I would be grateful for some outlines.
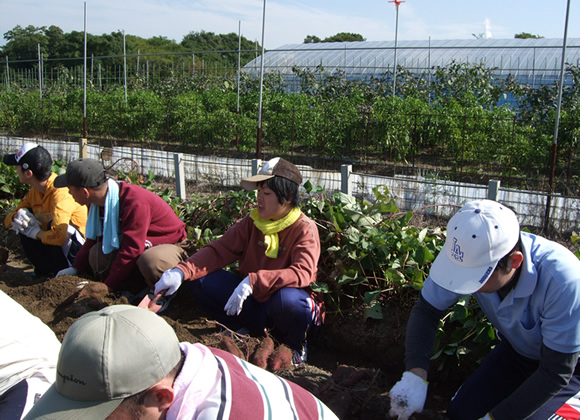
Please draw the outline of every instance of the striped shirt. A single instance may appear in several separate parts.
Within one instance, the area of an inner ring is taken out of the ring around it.
[[[181,343],[181,347],[186,355],[184,366],[174,383],[175,399],[167,414],[168,420],[179,419],[227,419],[246,420],[273,419],[277,420],[292,419],[337,419],[336,415],[312,394],[295,384],[234,356],[226,351],[206,347],[201,344]]]

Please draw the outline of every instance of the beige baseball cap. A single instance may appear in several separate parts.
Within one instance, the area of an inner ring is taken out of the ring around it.
[[[82,316],[68,330],[63,340],[57,365],[57,380],[35,405],[25,418],[29,420],[34,419],[104,419],[116,409],[125,398],[145,390],[152,386],[168,375],[173,368],[179,363],[181,356],[178,340],[174,331],[161,317],[145,309],[128,305],[114,305]]]

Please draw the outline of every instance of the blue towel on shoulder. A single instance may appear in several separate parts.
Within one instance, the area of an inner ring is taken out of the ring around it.
[[[102,245],[103,254],[108,254],[116,250],[120,247],[121,237],[119,233],[119,185],[113,180],[107,179],[108,189],[105,201],[104,214],[104,221],[101,225],[100,218],[100,207],[96,205],[91,205],[89,210],[86,227],[86,237],[95,240],[98,236],[103,236]]]

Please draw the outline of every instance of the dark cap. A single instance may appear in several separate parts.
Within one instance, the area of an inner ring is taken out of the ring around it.
[[[243,179],[241,182],[241,186],[245,189],[249,191],[255,190],[257,188],[257,184],[263,181],[267,180],[276,176],[288,179],[299,185],[302,183],[302,175],[296,166],[283,158],[277,157],[266,162],[258,174],[248,178]]]
[[[24,171],[30,169],[35,175],[41,172],[43,173],[52,166],[52,159],[49,152],[44,148],[34,143],[25,143],[18,151],[17,153],[4,155],[3,162],[8,165],[20,165]]]
[[[54,183],[55,187],[59,188],[71,186],[83,188],[94,188],[106,182],[106,177],[105,172],[101,164],[96,160],[88,158],[82,158],[72,162],[67,166],[66,173],[55,178]]]

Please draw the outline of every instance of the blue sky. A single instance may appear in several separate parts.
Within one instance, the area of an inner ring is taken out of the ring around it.
[[[485,34],[494,39],[512,39],[516,33],[527,32],[550,38],[563,39],[567,0],[408,0],[399,7],[398,40],[456,39],[474,39],[473,35]],[[123,29],[126,33],[146,38],[161,36],[180,42],[185,35],[192,31],[205,31],[217,33],[237,33],[240,20],[242,36],[261,43],[263,0],[87,0],[87,32],[98,35]],[[270,49],[293,43],[302,43],[307,34],[324,38],[340,32],[358,33],[370,41],[394,41],[396,16],[394,4],[384,0],[266,0],[265,47]],[[3,34],[17,25],[24,26],[58,26],[65,32],[84,30],[84,0],[0,0],[0,46],[5,44]],[[578,4],[572,4],[569,19],[568,38],[580,38],[580,9]]]

